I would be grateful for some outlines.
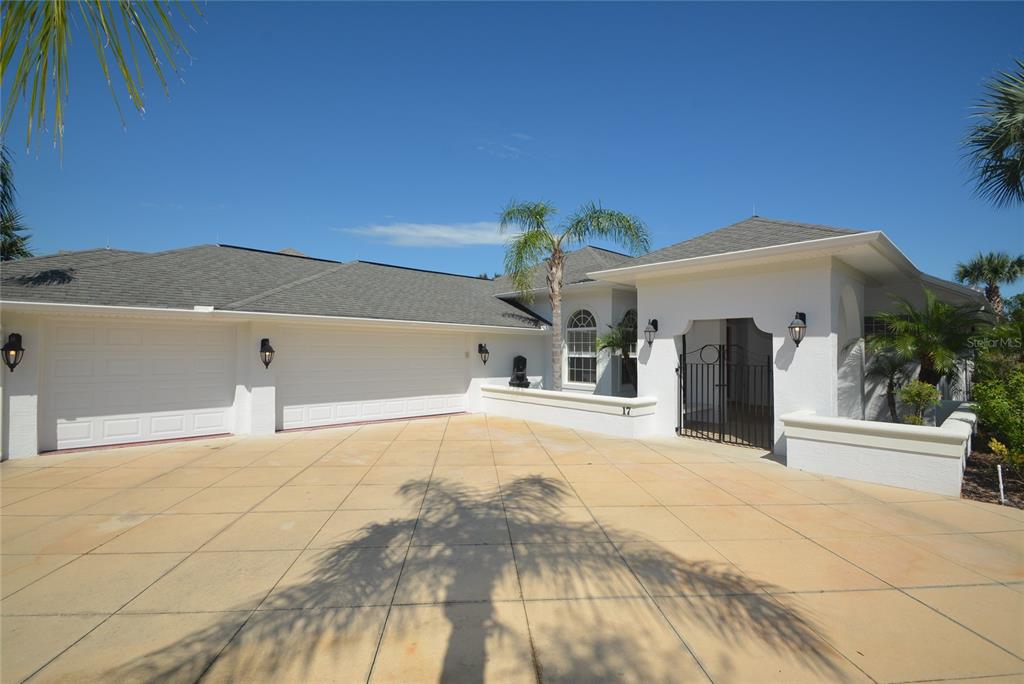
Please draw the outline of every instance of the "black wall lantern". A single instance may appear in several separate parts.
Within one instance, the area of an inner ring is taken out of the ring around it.
[[[22,346],[22,335],[15,333],[11,333],[7,341],[2,348],[4,361],[12,373],[15,368],[22,360],[24,353],[24,349]]]
[[[489,357],[489,351],[485,343],[479,343],[478,346],[478,352],[484,365],[486,365],[488,361]]]
[[[261,341],[259,353],[260,359],[267,369],[272,362],[275,352],[274,348],[270,344],[269,338],[263,338]]]
[[[644,331],[644,336],[646,341],[649,345],[653,345],[655,334],[659,328],[658,319],[649,319],[648,323]]]
[[[790,335],[797,347],[798,347],[804,338],[807,326],[806,321],[806,314],[802,312],[796,312],[794,319],[789,325],[788,327]]]

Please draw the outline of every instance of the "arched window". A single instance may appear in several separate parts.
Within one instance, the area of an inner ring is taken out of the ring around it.
[[[568,320],[566,334],[566,341],[568,352],[568,382],[573,383],[596,384],[597,359],[596,348],[596,338],[597,326],[595,317],[588,310],[579,310],[572,314]]]
[[[630,309],[623,317],[622,322],[622,326],[627,329],[632,340],[628,350],[630,358],[636,356],[637,323],[637,313],[635,309]]]

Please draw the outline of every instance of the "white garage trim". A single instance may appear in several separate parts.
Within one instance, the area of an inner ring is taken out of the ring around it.
[[[293,321],[298,324],[321,323],[329,325],[356,324],[370,328],[383,327],[410,329],[466,331],[492,331],[504,334],[549,334],[549,326],[529,327],[499,326],[442,322],[313,315],[246,311],[227,311],[199,305],[192,309],[182,309],[151,307],[134,307],[15,301],[1,300],[5,312],[12,312],[115,316],[154,317],[173,319],[189,318],[213,322],[226,321]]]

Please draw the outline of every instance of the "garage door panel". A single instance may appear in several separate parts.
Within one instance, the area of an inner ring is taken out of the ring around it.
[[[55,332],[55,340],[57,344],[64,345],[93,345],[96,341],[94,327],[83,326],[57,325]]]
[[[233,336],[226,327],[160,326],[133,324],[57,325],[47,337],[43,380],[42,449],[92,446],[226,432],[231,430],[234,389]],[[202,340],[203,345],[168,347],[195,338]]]
[[[464,409],[468,382],[464,338],[458,334],[407,334],[384,336],[364,332],[302,331],[283,339],[276,359],[277,394],[283,428],[287,428],[445,413]]]
[[[139,328],[111,328],[106,331],[106,341],[108,345],[122,346],[138,346],[144,344],[144,334]]]

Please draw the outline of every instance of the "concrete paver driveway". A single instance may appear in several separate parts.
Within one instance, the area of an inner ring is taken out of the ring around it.
[[[753,451],[684,440],[645,442],[612,439],[480,414],[243,438],[225,438],[40,457],[2,467],[2,681],[311,681],[678,682],[917,681],[992,677],[985,682],[1020,681],[1024,675],[1024,518],[1021,511],[791,471]]]

